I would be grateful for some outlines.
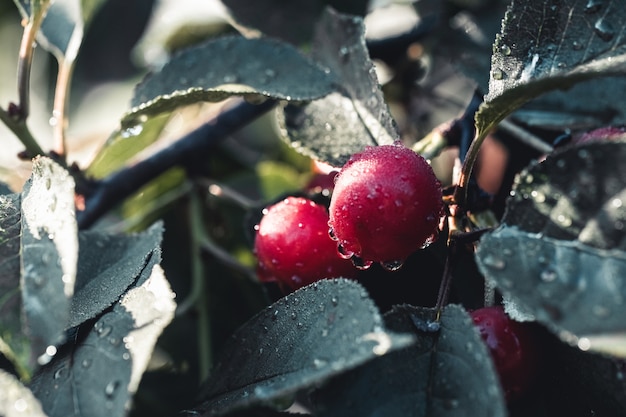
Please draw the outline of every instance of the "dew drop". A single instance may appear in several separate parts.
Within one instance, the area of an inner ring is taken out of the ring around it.
[[[621,208],[623,204],[622,200],[619,198],[614,198],[611,202],[612,207],[617,208]]]
[[[103,338],[110,334],[112,330],[112,327],[107,325],[102,325],[96,329],[96,332],[99,337]]]
[[[290,316],[292,320],[296,320],[297,318],[297,314],[296,312],[292,312]]]
[[[105,394],[108,398],[112,398],[114,395],[120,384],[120,382],[118,381],[111,381],[106,385],[105,390]]]
[[[331,299],[331,304],[332,302],[333,306],[337,306],[338,304],[338,300],[337,298],[333,296]]]
[[[121,132],[121,137],[123,138],[127,138],[131,137],[136,136],[142,133],[143,129],[143,125],[136,125],[126,129]]]
[[[372,266],[373,262],[374,261],[368,260],[370,261],[366,261],[361,258],[357,256],[353,256],[350,258],[353,264],[357,269],[364,270],[368,269]]]
[[[317,358],[313,360],[313,364],[316,369],[319,369],[323,367],[327,364],[327,361],[321,359],[317,359]]]
[[[583,46],[580,42],[576,41],[575,40],[572,44],[572,49],[576,51],[580,50],[584,47]]]
[[[552,269],[544,269],[540,274],[540,279],[545,282],[553,282],[557,277],[558,276],[556,272]]]
[[[85,359],[81,362],[81,366],[84,368],[89,368],[91,366],[92,362],[92,360],[90,359]]]
[[[563,214],[559,214],[556,219],[559,224],[564,227],[570,227],[572,224],[572,219],[569,217]]]
[[[483,260],[483,262],[485,265],[494,269],[503,270],[506,266],[506,262],[502,259],[496,256],[490,254],[486,256]]]
[[[507,45],[503,45],[500,47],[500,51],[503,55],[508,56],[512,53],[511,48]]]
[[[277,319],[279,314],[278,310],[275,310],[272,316],[272,320],[276,320]]]
[[[603,18],[597,20],[594,26],[594,31],[603,41],[608,42],[614,38],[615,34],[615,30],[613,26],[608,21]]]
[[[28,410],[28,405],[27,401],[23,398],[18,398],[14,403],[14,408],[18,413],[22,413]]]
[[[603,1],[601,0],[588,0],[584,10],[586,13],[590,14],[598,12],[602,7],[603,5]]]
[[[506,76],[505,72],[500,69],[494,69],[492,72],[492,78],[495,80],[503,80]]]
[[[339,256],[345,259],[349,259],[353,258],[355,252],[349,251],[342,245],[338,243],[337,249]]]
[[[404,265],[404,261],[402,260],[397,260],[393,261],[386,261],[381,263],[381,266],[386,270],[392,272],[399,270]]]
[[[533,198],[536,203],[544,203],[546,199],[546,195],[541,192],[534,190],[531,193],[531,197]]]

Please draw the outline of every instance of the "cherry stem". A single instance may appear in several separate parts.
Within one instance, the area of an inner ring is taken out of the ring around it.
[[[208,378],[213,359],[212,348],[211,323],[209,303],[209,299],[208,276],[205,270],[202,258],[202,242],[204,233],[203,206],[196,190],[190,194],[190,221],[192,268],[192,292],[194,305],[198,316],[197,327],[199,366],[199,372],[200,382]]]
[[[53,129],[54,147],[54,151],[61,159],[65,158],[67,148],[66,143],[66,131],[68,122],[67,111],[69,100],[69,93],[72,75],[74,67],[74,61],[68,58],[59,59],[59,68],[57,76],[54,99],[53,112],[51,120]]]
[[[210,195],[221,198],[234,203],[244,209],[254,209],[259,203],[238,192],[232,188],[218,182],[203,178],[198,178],[197,181],[200,185],[206,187]]]

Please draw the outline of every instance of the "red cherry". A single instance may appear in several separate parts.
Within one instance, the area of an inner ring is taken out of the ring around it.
[[[432,242],[435,238],[443,206],[440,184],[428,162],[422,157],[404,146],[398,144],[373,147],[368,147],[362,152],[354,155],[344,166],[337,177],[330,205],[330,225],[342,253],[347,257],[354,256],[363,261],[362,267],[367,267],[373,262],[378,262],[393,269],[404,261],[410,254]]]
[[[519,399],[530,389],[539,372],[538,337],[531,324],[514,321],[506,314],[501,306],[494,306],[479,309],[469,313],[473,320],[489,350],[507,400],[512,401]]]
[[[284,289],[293,290],[321,279],[342,277],[355,278],[357,271],[351,262],[340,257],[337,251],[336,243],[332,241],[328,233],[328,214],[325,207],[305,198],[299,197],[289,197],[267,208],[257,228],[254,248],[258,261],[258,275],[262,282],[278,282]]]

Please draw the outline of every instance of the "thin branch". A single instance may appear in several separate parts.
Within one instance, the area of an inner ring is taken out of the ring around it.
[[[242,100],[234,107],[221,113],[215,118],[191,132],[168,147],[133,165],[124,168],[101,181],[91,183],[92,189],[81,190],[86,196],[85,210],[77,213],[77,221],[80,229],[87,229],[109,210],[131,195],[148,182],[174,166],[186,166],[188,162],[208,153],[216,143],[272,109],[278,104],[275,100],[267,100],[259,105],[254,105]]]
[[[538,151],[543,154],[550,154],[555,149],[549,144],[548,144],[535,135],[510,121],[508,119],[504,119],[499,123],[499,128],[507,132],[513,136],[518,140],[529,147]]]
[[[44,155],[45,153],[36,140],[28,128],[24,119],[18,116],[14,116],[14,112],[5,110],[0,107],[0,120],[12,131],[25,147],[28,155],[28,159],[32,158],[38,155]]]
[[[19,53],[19,57],[17,75],[19,102],[19,115],[22,120],[26,120],[29,114],[30,106],[30,76],[34,51],[35,38],[45,17],[50,0],[41,2],[36,10],[31,10],[31,15],[24,28]]]
[[[53,114],[51,119],[51,123],[53,130],[54,145],[53,149],[56,154],[63,158],[66,153],[66,143],[65,134],[67,126],[67,116],[66,111],[68,106],[69,90],[74,66],[73,62],[69,62],[65,60],[59,60],[59,67],[55,92],[53,110]]]

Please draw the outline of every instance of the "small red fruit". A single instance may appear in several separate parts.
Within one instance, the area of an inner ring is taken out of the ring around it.
[[[262,282],[278,282],[282,287],[291,291],[321,279],[342,277],[349,278],[355,277],[357,272],[351,262],[339,256],[335,242],[328,236],[328,214],[325,207],[305,198],[299,197],[289,197],[267,208],[257,228],[254,248],[258,261],[258,275]]]
[[[413,151],[399,144],[367,147],[364,151],[354,155],[344,166],[337,177],[330,205],[330,226],[342,253],[348,258],[353,256],[362,262],[362,267],[368,267],[373,262],[379,262],[384,266],[393,269],[402,263],[410,254],[432,242],[435,238],[443,207],[441,187],[431,167],[425,159]]]
[[[479,309],[469,313],[473,320],[489,350],[500,379],[501,385],[508,401],[513,401],[522,397],[531,387],[539,372],[538,349],[539,343],[536,333],[530,324],[514,321],[506,314],[501,306],[494,306]]]

